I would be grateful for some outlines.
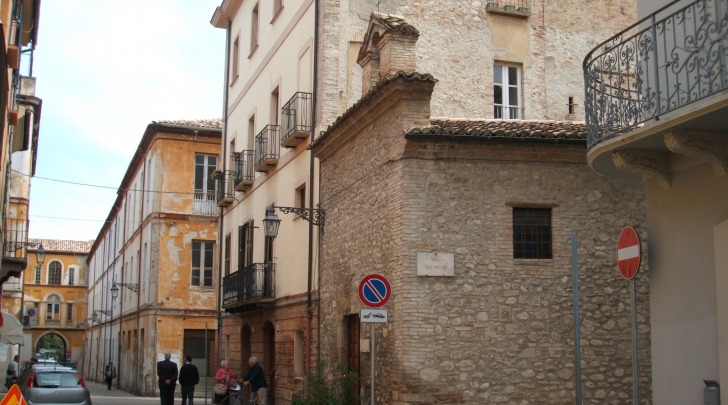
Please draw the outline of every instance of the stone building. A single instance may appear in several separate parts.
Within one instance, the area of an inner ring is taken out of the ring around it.
[[[598,173],[612,177],[641,181],[646,193],[647,227],[650,238],[650,304],[653,396],[655,404],[718,404],[720,387],[728,387],[728,187],[728,79],[728,59],[725,51],[728,47],[728,0],[692,1],[640,1],[639,6],[641,20],[633,25],[625,24],[622,31],[610,36],[587,54],[584,67],[589,140],[587,158],[590,166]]]
[[[215,371],[215,327],[217,320],[216,274],[214,270],[218,256],[216,191],[213,176],[219,164],[221,123],[219,119],[197,120],[154,121],[148,125],[119,188],[119,193],[99,234],[90,250],[88,261],[89,272],[88,307],[92,316],[86,334],[84,376],[87,380],[103,381],[103,367],[111,359],[117,366],[117,387],[143,395],[156,396],[157,390],[156,362],[168,352],[180,366],[184,355],[190,355],[204,378]]]
[[[410,2],[398,0],[289,0],[283,1],[223,0],[211,19],[214,26],[227,31],[222,173],[219,182],[222,223],[221,298],[220,352],[238,372],[248,369],[245,360],[251,353],[261,358],[270,387],[270,396],[278,403],[288,403],[304,386],[304,378],[319,356],[319,337],[339,336],[339,324],[326,323],[327,330],[318,329],[318,308],[330,308],[333,302],[319,301],[319,286],[326,282],[319,232],[328,232],[328,225],[308,222],[324,205],[319,203],[319,161],[311,157],[309,145],[382,79],[376,64],[385,71],[398,64],[410,74],[416,70],[435,74],[439,83],[427,98],[428,114],[418,125],[429,126],[431,117],[455,117],[464,119],[545,120],[583,120],[581,58],[601,37],[611,35],[614,26],[635,20],[634,0],[611,0],[597,4],[574,0],[554,2],[532,0]],[[381,32],[370,28],[372,11],[401,16],[412,25],[398,25],[396,18],[371,22],[400,34],[405,48],[393,48],[383,55],[366,54],[379,44]],[[273,239],[263,234],[263,220],[270,209],[281,219],[279,236]],[[369,57],[369,71],[356,63]],[[325,249],[331,255],[350,253]],[[352,131],[368,124],[362,120]],[[326,181],[342,181],[327,175]],[[352,346],[359,341],[350,334]],[[358,159],[375,156],[361,154]]]
[[[320,353],[329,365],[344,364],[359,376],[359,394],[370,397],[371,334],[358,315],[364,306],[357,296],[358,283],[369,273],[388,277],[394,295],[387,305],[388,322],[376,325],[376,404],[448,403],[532,403],[571,404],[580,390],[587,403],[629,404],[632,380],[629,286],[616,270],[616,237],[626,224],[644,230],[644,195],[639,183],[600,177],[590,171],[585,161],[586,128],[583,122],[553,120],[579,117],[577,87],[578,53],[559,47],[576,26],[578,4],[558,16],[552,5],[534,1],[527,7],[490,11],[491,2],[477,13],[451,9],[441,24],[462,24],[455,33],[426,21],[431,11],[412,5],[399,9],[415,19],[373,12],[357,59],[361,66],[363,96],[314,141],[312,148],[320,163],[321,182],[320,205],[326,211],[326,225],[322,237],[320,292]],[[640,361],[639,388],[646,404],[651,402],[648,279],[645,274],[637,280]],[[472,57],[459,47],[474,43],[465,26],[478,23],[491,41],[515,40],[510,49],[488,43],[474,52],[485,52],[475,69],[459,59]],[[572,266],[578,267],[581,340],[575,347]],[[605,6],[604,14],[633,13],[634,4],[611,2]],[[434,48],[432,43],[444,41],[443,32],[458,39]],[[576,49],[594,40],[575,37]],[[463,75],[455,74],[452,65],[461,63]],[[418,72],[422,67],[431,68],[438,76]],[[577,349],[582,360],[577,369]],[[552,20],[556,27],[541,25]]]

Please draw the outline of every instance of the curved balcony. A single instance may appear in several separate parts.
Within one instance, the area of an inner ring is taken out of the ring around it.
[[[645,170],[656,172],[659,177],[670,171],[671,154],[704,155],[727,138],[725,133],[728,99],[728,0],[699,0],[692,2],[673,2],[600,44],[587,55],[584,61],[585,104],[589,164],[598,172],[619,177],[635,177],[645,174]],[[645,163],[650,167],[634,168]],[[697,150],[692,147],[701,143]]]

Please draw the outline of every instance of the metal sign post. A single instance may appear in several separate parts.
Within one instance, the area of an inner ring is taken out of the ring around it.
[[[633,227],[627,226],[620,233],[617,244],[617,260],[618,268],[622,277],[630,281],[630,289],[632,312],[631,322],[632,324],[632,342],[633,354],[632,358],[633,364],[633,404],[639,404],[639,392],[638,381],[639,369],[638,358],[637,321],[635,277],[639,270],[641,262],[641,242],[638,234]]]
[[[360,300],[366,305],[371,308],[379,308],[386,304],[391,296],[391,287],[387,279],[383,276],[376,274],[370,274],[362,279],[359,284],[358,293]],[[375,323],[386,323],[388,320],[388,314],[386,309],[362,309],[360,312],[360,323],[371,323],[371,394],[371,405],[375,405],[376,379],[375,381],[376,359],[376,338]]]

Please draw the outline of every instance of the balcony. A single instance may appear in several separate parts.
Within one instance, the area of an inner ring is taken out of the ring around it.
[[[622,31],[593,49],[584,60],[585,104],[587,128],[588,162],[596,170],[607,175],[625,178],[637,178],[647,175],[657,179],[662,186],[669,186],[670,163],[677,154],[700,159],[714,166],[726,166],[715,152],[724,146],[726,139],[726,115],[728,111],[728,41],[728,0],[702,0],[689,3],[670,4]]]
[[[200,215],[213,216],[217,215],[216,195],[215,195],[214,191],[195,190],[194,196],[193,207],[193,215]]]
[[[216,177],[217,182],[218,180],[217,189],[218,196],[217,203],[217,207],[227,207],[235,201],[235,172],[231,171],[218,172],[220,173]]]
[[[243,150],[243,151],[235,155],[234,163],[235,167],[235,191],[244,191],[250,188],[254,184],[255,178],[254,161],[255,155],[255,151],[251,150]]]
[[[256,143],[255,158],[255,170],[259,172],[266,172],[273,168],[278,162],[280,155],[280,144],[279,140],[280,136],[280,126],[276,125],[267,125],[255,138]]]
[[[222,308],[229,313],[237,313],[255,310],[272,306],[275,300],[275,287],[274,283],[275,267],[275,263],[255,263],[242,269],[223,278],[223,289]]]
[[[294,148],[300,143],[307,139],[311,131],[312,93],[296,92],[290,100],[283,106],[282,111],[281,140],[281,146],[288,148]]]
[[[28,221],[24,219],[5,218],[5,230],[0,278],[4,282],[10,276],[21,277],[22,272],[27,265],[28,231]]]
[[[486,11],[490,13],[509,15],[517,17],[526,18],[531,15],[530,0],[495,0],[486,2]]]

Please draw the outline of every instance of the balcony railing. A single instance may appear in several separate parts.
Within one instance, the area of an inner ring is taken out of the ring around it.
[[[282,146],[288,148],[294,148],[308,137],[311,131],[312,94],[304,92],[296,92],[293,96],[282,108],[281,143]]]
[[[242,269],[223,278],[223,291],[222,306],[227,312],[236,313],[259,308],[271,305],[275,298],[275,287],[274,283],[275,267],[275,263],[255,263]]]
[[[671,3],[604,42],[591,51],[584,60],[585,104],[589,148],[633,129],[639,125],[728,89],[728,0],[699,0],[675,11],[675,5]]]
[[[217,204],[220,207],[224,207],[230,205],[235,199],[235,171],[223,171],[217,178],[218,183],[217,186],[218,197]]]
[[[210,191],[195,190],[193,208],[193,214],[198,215],[204,215],[213,216],[217,215],[216,197],[214,192]]]
[[[280,156],[280,126],[276,125],[267,125],[256,137],[256,146],[255,155],[256,159],[255,170],[261,172],[266,172],[276,165]]]
[[[254,163],[255,151],[251,150],[243,150],[235,156],[234,165],[235,163],[235,191],[243,191],[249,188],[254,184],[255,178],[255,170]]]
[[[28,228],[28,220],[24,219],[6,218],[5,221],[5,242],[3,245],[3,259],[23,261],[27,260]]]

